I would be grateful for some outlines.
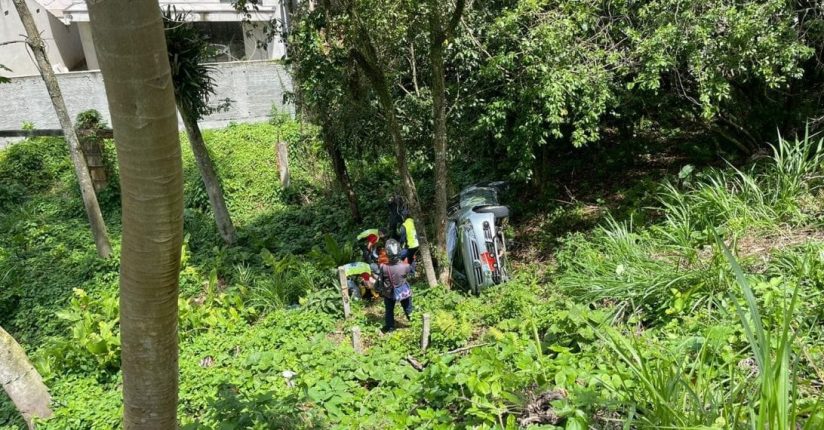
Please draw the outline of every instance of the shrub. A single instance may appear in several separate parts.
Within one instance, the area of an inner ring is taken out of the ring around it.
[[[13,145],[5,151],[0,152],[0,209],[4,209],[18,205],[31,195],[45,191],[55,185],[55,181],[60,178],[61,172],[66,170],[71,171],[67,150],[61,139],[49,138],[35,138]]]
[[[66,371],[81,369],[94,374],[96,369],[111,371],[119,368],[120,350],[118,297],[110,291],[94,298],[89,296],[84,290],[75,288],[68,309],[56,312],[55,316],[69,324],[70,334],[67,338],[52,338],[35,362],[41,375],[47,378]]]

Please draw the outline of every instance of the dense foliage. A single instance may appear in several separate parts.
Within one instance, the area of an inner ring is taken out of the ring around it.
[[[219,241],[208,196],[191,151],[184,148],[185,239],[180,280],[180,421],[183,428],[561,428],[824,429],[822,298],[824,291],[824,149],[815,136],[822,119],[824,13],[816,2],[771,0],[727,1],[687,0],[621,1],[501,0],[478,2],[347,0],[289,3],[292,26],[287,37],[299,122],[277,111],[270,124],[236,125],[204,133],[239,237],[231,246]],[[79,192],[61,140],[32,139],[0,152],[0,324],[23,344],[53,394],[55,415],[43,428],[115,428],[121,425],[122,407],[117,282],[119,259],[98,260],[87,232]],[[441,94],[446,96],[449,180],[451,190],[484,179],[512,178],[513,225],[507,227],[516,278],[477,296],[439,287],[414,286],[415,316],[394,333],[381,335],[382,304],[354,302],[353,319],[343,320],[335,268],[353,258],[352,239],[359,230],[383,225],[386,196],[417,187],[426,208],[435,190],[433,140]],[[183,55],[170,57],[176,74],[179,102],[196,117],[211,112],[206,40],[167,8],[169,44]],[[109,165],[113,178],[99,197],[111,233],[118,238],[120,214],[116,167]],[[293,182],[287,190],[280,187],[274,143],[288,141]],[[20,427],[17,415],[5,400],[0,405],[0,428]],[[429,350],[420,348],[423,312],[432,316]],[[357,354],[351,343],[353,326],[360,327],[365,351]],[[235,6],[254,8],[258,0],[239,0]],[[444,71],[445,91],[434,80],[438,70]],[[116,159],[109,141],[105,160]]]
[[[718,151],[751,153],[765,147],[778,129],[787,136],[803,133],[803,123],[809,119],[817,129],[821,115],[821,71],[822,11],[814,2],[669,0],[634,2],[504,0],[471,3],[445,53],[451,160],[485,159],[484,167],[519,180],[531,179],[540,185],[551,181],[546,168],[552,153],[569,145],[607,144],[647,135],[667,134],[680,140],[701,136],[702,143]],[[307,113],[320,116],[323,129],[334,136],[338,144],[356,151],[387,151],[387,125],[376,109],[381,96],[369,78],[372,72],[359,58],[379,66],[388,80],[404,135],[413,150],[430,159],[432,93],[428,2],[357,1],[321,2],[312,10],[304,8],[293,11],[296,25],[289,35],[299,100]]]
[[[231,101],[227,99],[214,106],[209,105],[209,99],[215,94],[214,67],[207,62],[214,57],[214,49],[208,42],[208,38],[195,28],[194,24],[190,21],[189,12],[178,11],[174,6],[168,5],[162,12],[172,77],[175,90],[176,100],[181,109],[191,115],[193,121],[199,121],[202,117],[227,108]]]
[[[221,246],[192,156],[184,151],[186,182],[186,241],[181,273],[180,324],[180,417],[183,428],[625,428],[746,428],[763,421],[771,428],[822,428],[824,416],[815,401],[821,397],[821,363],[824,359],[820,299],[824,286],[821,146],[815,140],[779,141],[772,156],[745,167],[702,168],[687,164],[663,186],[647,181],[620,184],[619,193],[632,197],[593,229],[569,234],[581,220],[582,201],[521,215],[513,234],[517,279],[472,298],[459,290],[415,286],[416,317],[390,335],[380,335],[382,305],[355,302],[353,320],[343,321],[333,268],[351,255],[351,240],[363,225],[350,225],[344,197],[330,188],[331,173],[315,128],[278,118],[275,125],[236,125],[206,133],[241,236],[236,247]],[[118,427],[121,419],[117,285],[117,260],[96,259],[64,146],[56,139],[33,139],[0,153],[3,193],[0,206],[0,324],[22,342],[52,391],[56,416],[42,428],[69,429]],[[392,178],[391,162],[381,161],[359,166],[356,182],[370,224],[383,221],[384,183]],[[295,155],[292,186],[287,192],[278,186],[272,135],[287,139]],[[119,212],[116,186],[100,194],[108,224],[117,238]],[[421,317],[424,311],[433,317],[429,351],[420,352]],[[0,409],[0,426],[19,428],[15,412],[5,402]],[[353,324],[362,327],[365,354],[353,353],[350,337]],[[554,264],[530,256],[530,248],[543,255],[559,248]],[[420,372],[408,363],[408,356],[424,365]],[[616,157],[609,151],[597,151],[598,158]]]

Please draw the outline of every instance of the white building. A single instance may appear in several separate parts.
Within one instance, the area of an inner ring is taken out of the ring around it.
[[[281,34],[288,26],[288,14],[283,0],[263,0],[257,10],[250,12],[251,18],[246,18],[234,10],[230,0],[160,0],[162,9],[171,4],[179,11],[187,11],[197,27],[206,34],[220,53],[214,61],[225,61],[279,59],[285,56],[285,45],[279,36],[267,41],[264,29],[274,22],[278,27],[275,34]],[[37,25],[43,37],[50,62],[56,72],[95,70],[99,68],[89,25],[89,18],[85,0],[26,0]],[[23,41],[25,32],[11,0],[0,0],[0,63],[13,71],[1,73],[5,76],[24,76],[38,73],[30,52],[23,43],[4,44],[4,42]]]

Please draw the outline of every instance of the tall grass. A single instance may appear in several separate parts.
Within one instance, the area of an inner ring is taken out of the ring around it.
[[[645,428],[710,429],[718,428],[772,430],[821,429],[824,422],[821,418],[819,404],[815,404],[805,410],[800,403],[795,373],[796,363],[793,349],[795,338],[791,325],[798,298],[797,289],[783,309],[782,318],[775,327],[765,327],[755,294],[743,270],[729,249],[718,237],[714,236],[716,245],[729,265],[744,305],[733,296],[737,316],[748,342],[748,350],[757,364],[757,372],[750,372],[738,366],[727,365],[725,374],[711,364],[712,351],[708,347],[712,342],[712,335],[709,330],[697,353],[691,354],[685,346],[691,339],[674,351],[650,355],[651,346],[641,344],[640,338],[627,338],[612,327],[599,327],[597,331],[601,339],[614,354],[626,365],[628,370],[640,384],[630,409],[639,416],[630,418],[636,426]]]
[[[784,206],[794,207],[795,200],[801,193],[813,191],[820,187],[822,177],[821,172],[824,159],[824,153],[823,149],[824,139],[814,140],[808,131],[803,139],[797,139],[793,141],[787,141],[779,137],[779,144],[771,146],[773,154],[770,174],[765,177],[770,182],[769,187],[772,191],[771,200]]]
[[[289,254],[279,258],[272,255],[269,251],[264,249],[261,253],[261,259],[271,270],[270,276],[263,279],[258,279],[250,284],[248,301],[250,305],[263,310],[270,310],[298,303],[299,299],[309,291],[313,289],[313,280],[302,270],[294,255]]]
[[[771,156],[744,169],[730,165],[725,169],[711,169],[687,178],[681,186],[667,182],[659,189],[657,210],[662,216],[658,225],[635,231],[631,220],[621,222],[610,217],[588,237],[574,236],[558,254],[559,268],[558,285],[568,293],[592,301],[614,304],[618,316],[645,310],[647,319],[661,318],[666,313],[686,311],[700,307],[710,302],[716,293],[725,289],[716,276],[722,262],[711,253],[703,252],[714,244],[709,230],[716,229],[734,237],[756,236],[761,232],[774,232],[789,224],[802,224],[815,214],[803,214],[800,201],[822,186],[822,162],[824,158],[824,141],[807,137],[790,141],[779,138]]]
[[[571,295],[593,302],[604,302],[614,305],[617,319],[636,312],[644,311],[649,319],[663,318],[676,299],[673,291],[690,296],[694,295],[699,298],[691,306],[701,306],[712,294],[696,294],[702,290],[714,290],[717,283],[708,271],[686,264],[682,255],[660,246],[658,241],[648,235],[639,234],[634,231],[630,222],[619,222],[609,217],[605,225],[597,228],[590,240],[572,239],[558,255],[561,273],[557,280],[557,285]]]
[[[655,351],[654,345],[644,345],[639,338],[627,338],[611,327],[601,327],[597,331],[610,350],[626,365],[629,372],[639,383],[630,405],[631,416],[627,418],[630,428],[710,429],[722,427],[733,417],[740,416],[742,405],[746,399],[747,380],[742,376],[734,373],[725,377],[718,377],[718,371],[712,363],[714,353],[710,345],[718,342],[708,339],[702,340],[690,339],[670,351],[658,351],[654,356],[644,355],[642,351]],[[698,352],[692,351],[694,344],[701,342]],[[617,393],[621,392],[606,382],[607,387]],[[712,334],[708,331],[709,338]]]
[[[817,419],[802,419],[798,398],[798,389],[794,375],[795,365],[793,350],[795,335],[790,329],[797,301],[799,288],[795,289],[789,304],[783,310],[779,330],[769,329],[764,326],[760,311],[754,293],[741,267],[726,245],[716,234],[715,240],[732,269],[736,282],[741,290],[746,303],[746,311],[736,302],[736,311],[748,340],[750,348],[759,367],[757,393],[751,398],[750,411],[752,429],[787,430],[801,428],[805,429],[820,428],[821,423],[816,423]],[[817,413],[818,405],[807,413],[813,416]]]

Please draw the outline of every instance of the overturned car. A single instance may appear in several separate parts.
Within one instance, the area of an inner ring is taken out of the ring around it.
[[[507,281],[509,277],[507,262],[506,243],[503,228],[510,215],[509,207],[498,204],[498,194],[506,185],[502,182],[489,182],[470,186],[462,190],[458,196],[453,197],[448,209],[447,246],[448,257],[453,269],[453,278],[457,281],[466,283],[472,292],[478,293],[485,288]]]

